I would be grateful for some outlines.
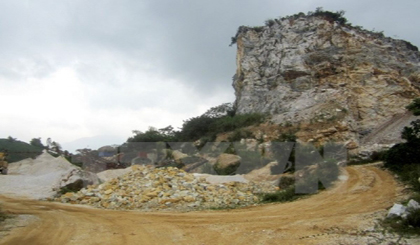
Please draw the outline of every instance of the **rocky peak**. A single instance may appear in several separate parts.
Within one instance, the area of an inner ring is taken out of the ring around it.
[[[233,83],[236,97],[235,105],[237,113],[265,112],[271,114],[274,122],[280,124],[293,124],[306,125],[307,129],[313,124],[324,124],[331,130],[331,126],[335,127],[334,133],[323,136],[324,140],[352,141],[356,145],[362,144],[367,137],[374,138],[370,133],[381,127],[392,125],[393,121],[405,117],[409,121],[413,119],[404,109],[412,100],[420,95],[420,55],[418,48],[408,42],[385,37],[382,33],[376,33],[335,20],[328,15],[316,14],[299,14],[291,17],[267,21],[265,27],[240,27],[236,36],[232,39],[237,45],[237,68]],[[303,141],[312,141],[320,137],[320,130],[306,130],[300,134]],[[372,143],[390,143],[400,138],[397,132],[397,137],[384,139],[383,137]]]

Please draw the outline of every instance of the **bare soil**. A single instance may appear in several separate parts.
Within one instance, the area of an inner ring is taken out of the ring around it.
[[[83,206],[14,198],[2,196],[0,200],[3,209],[10,213],[32,215],[37,216],[40,220],[27,226],[15,228],[1,240],[0,244],[332,244],[336,243],[349,244],[364,244],[369,237],[369,231],[374,232],[376,219],[384,217],[386,211],[398,198],[399,188],[392,175],[374,166],[346,166],[347,180],[339,181],[334,188],[293,202],[281,204],[271,204],[231,210],[214,210],[183,213],[173,213],[159,212],[149,213],[137,211],[115,211],[96,209]]]

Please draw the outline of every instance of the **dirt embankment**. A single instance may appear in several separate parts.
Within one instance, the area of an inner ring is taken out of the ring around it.
[[[241,209],[217,211],[206,211],[183,213],[147,213],[135,211],[113,211],[96,209],[80,206],[1,197],[0,200],[4,209],[12,213],[21,214],[31,214],[39,217],[40,221],[24,227],[14,229],[0,244],[309,244],[359,243],[378,242],[384,239],[394,239],[374,234],[376,218],[381,217],[397,198],[397,185],[390,174],[372,166],[354,166],[346,168],[349,179],[340,182],[332,189],[292,203],[266,205]]]

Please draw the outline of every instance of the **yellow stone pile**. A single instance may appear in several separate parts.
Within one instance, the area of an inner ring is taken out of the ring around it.
[[[138,209],[145,210],[159,210],[164,209],[185,211],[198,209],[246,206],[259,202],[258,193],[276,191],[274,186],[261,185],[253,182],[247,183],[232,182],[221,184],[210,184],[203,177],[197,178],[193,175],[179,169],[170,167],[166,168],[154,168],[151,166],[133,166],[132,171],[124,175],[99,185],[89,186],[76,193],[66,193],[55,200],[65,203],[80,204],[85,204],[100,208],[126,210]]]

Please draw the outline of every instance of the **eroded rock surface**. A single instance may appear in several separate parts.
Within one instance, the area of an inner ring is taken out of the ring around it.
[[[240,27],[237,34],[237,68],[233,84],[235,91],[237,113],[265,112],[273,115],[273,121],[280,124],[301,124],[301,133],[298,137],[306,142],[324,142],[330,140],[346,142],[350,149],[356,149],[365,144],[375,143],[382,144],[394,143],[400,140],[400,130],[413,119],[404,107],[420,94],[420,56],[417,48],[406,41],[385,37],[380,33],[375,33],[347,25],[342,25],[322,17],[300,15],[273,21],[271,26],[253,28],[247,27]],[[386,129],[390,125],[394,125],[392,129],[396,133],[388,132],[383,138],[381,127]],[[316,124],[317,130],[305,130]]]

